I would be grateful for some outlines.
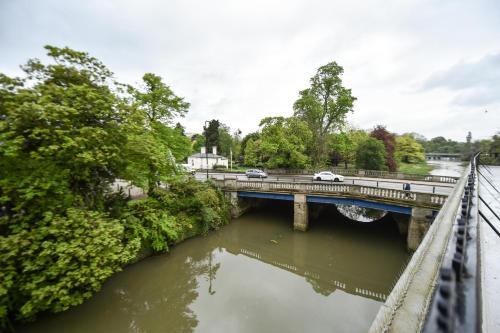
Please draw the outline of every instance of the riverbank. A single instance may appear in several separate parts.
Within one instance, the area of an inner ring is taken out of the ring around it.
[[[435,166],[425,163],[427,162],[423,162],[421,163],[400,163],[398,167],[398,172],[409,174],[425,175],[429,175],[435,167]]]
[[[112,193],[108,199],[108,208],[106,213],[69,208],[64,216],[48,216],[44,221],[36,221],[36,227],[31,231],[4,237],[0,243],[0,258],[2,262],[0,273],[0,327],[7,330],[15,323],[35,320],[39,315],[48,316],[52,313],[64,312],[86,301],[99,291],[103,283],[125,267],[151,255],[168,253],[171,246],[176,245],[194,236],[207,234],[209,230],[216,230],[230,222],[230,207],[222,192],[211,184],[184,178],[170,181],[168,190],[156,189],[150,193],[149,197],[128,201],[121,193]]]

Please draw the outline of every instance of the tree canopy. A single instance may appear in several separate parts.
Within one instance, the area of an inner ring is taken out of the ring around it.
[[[327,157],[326,147],[327,143],[327,135],[333,131],[340,128],[345,122],[346,114],[352,111],[354,102],[356,99],[352,94],[350,89],[345,88],[342,83],[341,77],[344,69],[335,62],[332,62],[320,67],[317,72],[310,80],[310,87],[299,92],[300,97],[294,104],[294,115],[298,117],[307,123],[312,133],[312,138],[313,145],[309,147],[311,154],[313,164],[318,165],[325,161]]]
[[[415,163],[424,161],[425,159],[424,149],[422,145],[417,142],[411,135],[406,134],[401,136],[396,137],[396,148],[395,155],[396,159],[405,163]]]
[[[261,128],[259,138],[255,140],[251,138],[246,142],[245,161],[246,164],[256,166],[264,166],[267,168],[304,168],[309,165],[309,159],[306,153],[307,146],[311,144],[312,135],[306,123],[294,117],[287,118],[281,117],[267,117],[262,120],[260,124]]]
[[[360,144],[356,153],[356,167],[360,169],[375,170],[387,170],[386,161],[386,149],[382,141],[371,137],[369,137]]]
[[[396,148],[395,135],[387,131],[386,126],[378,125],[371,131],[370,136],[371,136],[382,141],[385,147],[386,153],[386,163],[385,161],[386,166],[389,171],[393,172],[397,170],[397,165],[396,161],[394,157],[395,150]]]

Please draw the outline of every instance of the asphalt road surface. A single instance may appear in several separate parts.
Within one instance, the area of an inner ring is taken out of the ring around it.
[[[415,181],[392,179],[371,178],[359,177],[348,177],[346,176],[343,183],[391,189],[403,189],[403,184],[410,183],[412,192],[430,193],[443,194],[447,195],[453,190],[454,184],[441,183],[433,182]],[[298,182],[307,183],[316,182],[314,183],[331,182],[329,181],[317,181],[313,180],[312,175],[269,175],[266,179],[250,178],[252,180],[257,180],[265,182]],[[225,173],[209,172],[209,178],[221,179],[228,178],[242,180],[249,180],[244,173]],[[202,180],[206,178],[206,173],[202,172],[197,172],[195,175],[196,179]]]

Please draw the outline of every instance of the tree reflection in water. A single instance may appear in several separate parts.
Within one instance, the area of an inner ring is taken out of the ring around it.
[[[387,214],[387,211],[375,209],[361,207],[353,205],[348,205],[341,204],[337,205],[337,209],[341,214],[350,219],[355,221],[362,222],[373,222],[382,218]]]
[[[120,311],[124,317],[128,319],[129,325],[126,330],[134,332],[165,331],[190,332],[194,331],[198,324],[197,316],[189,307],[199,296],[199,279],[203,278],[209,281],[208,293],[213,296],[212,284],[220,267],[220,263],[213,264],[213,247],[208,247],[201,251],[197,251],[184,258],[183,262],[165,260],[160,257],[150,259],[154,261],[159,260],[156,267],[148,267],[148,274],[164,278],[141,279],[141,286],[133,284],[114,290],[115,297],[118,297]],[[176,265],[175,274],[166,275],[167,265]],[[154,327],[154,323],[161,324],[162,327]],[[164,317],[166,320],[157,320]]]

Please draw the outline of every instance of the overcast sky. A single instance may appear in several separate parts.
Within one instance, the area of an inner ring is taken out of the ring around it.
[[[381,0],[339,1],[289,0],[285,1],[259,0],[248,1],[228,0],[136,1],[0,0],[0,72],[12,75],[20,75],[19,65],[33,57],[44,58],[43,45],[67,46],[90,53],[105,63],[121,82],[138,83],[145,72],[152,72],[162,76],[175,92],[191,103],[191,110],[181,122],[189,132],[201,132],[204,120],[215,118],[235,129],[240,128],[245,134],[257,130],[260,118],[273,115],[290,116],[299,91],[307,87],[317,68],[331,61],[337,61],[344,69],[343,81],[358,99],[348,120],[356,126],[367,129],[377,124],[386,125],[393,133],[418,132],[430,138],[440,135],[464,142],[467,131],[471,131],[474,139],[489,137],[500,130],[500,0]]]

